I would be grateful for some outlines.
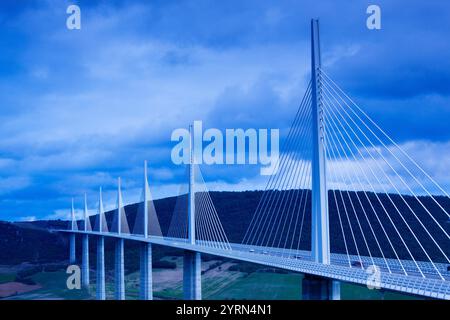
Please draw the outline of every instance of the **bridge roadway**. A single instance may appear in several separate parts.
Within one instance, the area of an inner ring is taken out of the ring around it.
[[[447,269],[447,264],[435,263],[436,267],[445,279],[445,281],[441,279],[431,263],[421,261],[417,262],[422,270],[423,277],[412,260],[401,260],[403,269],[398,260],[386,259],[390,273],[383,258],[375,258],[366,257],[350,256],[350,263],[347,255],[332,253],[330,266],[314,262],[309,251],[262,247],[230,243],[231,249],[224,249],[222,244],[201,241],[197,240],[194,246],[185,239],[151,236],[145,239],[142,235],[128,234],[120,234],[108,232],[56,230],[60,232],[119,238],[133,241],[144,242],[186,250],[194,251],[207,254],[264,265],[297,272],[314,275],[356,284],[367,285],[369,275],[365,269],[374,263],[381,270],[380,288],[426,297],[450,300],[450,273]]]

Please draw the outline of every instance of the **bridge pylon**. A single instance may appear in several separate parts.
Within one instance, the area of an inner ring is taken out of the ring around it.
[[[312,201],[311,232],[311,253],[314,262],[330,265],[330,242],[329,219],[328,200],[326,180],[325,127],[324,114],[322,99],[322,81],[320,72],[321,64],[321,55],[319,29],[319,19],[311,19],[311,97],[312,101],[311,108],[313,121],[312,126],[313,147],[312,168]],[[303,299],[340,299],[340,283],[326,278],[311,276],[306,276],[303,280]]]
[[[115,300],[125,300],[125,286],[124,263],[124,238],[117,238],[115,246]],[[117,211],[117,233],[120,235],[125,230],[122,230],[122,219],[124,214],[125,216],[122,197],[121,188],[121,180],[122,179],[118,178],[118,188]]]
[[[152,300],[153,298],[152,286],[153,282],[152,275],[152,247],[151,243],[146,242],[142,242],[140,250],[140,300]],[[149,217],[148,215],[149,211],[150,191],[148,182],[147,169],[147,161],[144,161],[144,169],[143,192],[143,204],[144,210],[143,221],[144,225],[143,234],[146,239],[149,235]]]
[[[88,234],[83,234],[82,237],[82,284],[84,288],[89,288],[90,281],[89,272],[89,238]],[[89,231],[93,231],[90,228],[89,216],[88,212],[87,203],[87,196],[85,193],[84,198],[84,230],[85,232]]]
[[[96,288],[96,300],[106,300],[105,273],[104,248],[104,237],[105,236],[101,235],[97,237],[97,253]],[[94,230],[101,233],[105,231],[103,226],[106,221],[103,221],[105,217],[104,216],[104,210],[102,196],[102,190],[100,186],[99,193],[99,201],[97,230]]]
[[[314,18],[311,22],[311,81],[312,115],[313,123],[312,127],[313,133],[312,183],[312,230],[311,234],[312,238],[312,255],[315,262],[326,264],[330,263],[329,218],[326,179],[326,163],[325,146],[324,111],[323,112],[322,98],[321,77],[319,72],[321,65],[320,40],[319,37],[319,21]]]
[[[195,182],[195,169],[194,146],[194,136],[193,138],[194,132],[193,127],[191,124],[189,127],[190,138],[189,151],[190,152],[189,157],[189,187],[188,210],[188,239],[190,243],[194,245],[196,241],[195,226],[195,192],[194,188]]]
[[[147,162],[145,159],[144,164],[144,171],[143,192],[143,199],[144,203],[143,204],[144,210],[143,221],[144,225],[143,234],[145,238],[147,238],[149,234],[149,229],[148,225],[149,221],[148,212],[148,202],[150,201],[149,197],[150,193],[147,174]]]
[[[69,237],[69,263],[71,264],[75,264],[76,260],[76,238],[75,233],[71,233]],[[74,202],[72,198],[71,207],[71,230],[74,231],[78,230],[77,224],[75,216],[74,206]]]
[[[183,285],[184,299],[189,300],[201,300],[201,254],[198,252],[185,250],[184,254],[183,265]],[[188,209],[188,242],[194,246],[196,242],[196,236],[195,229],[196,225],[195,214],[195,172],[194,143],[194,132],[193,127],[191,124],[189,128],[190,136],[190,144],[189,167],[189,186]]]

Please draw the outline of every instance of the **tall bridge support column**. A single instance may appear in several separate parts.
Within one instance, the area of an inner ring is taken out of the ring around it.
[[[117,239],[115,247],[115,300],[125,300],[125,290],[124,267],[124,239]]]
[[[311,200],[312,204],[311,231],[311,245],[312,257],[315,262],[326,264],[330,264],[330,244],[329,231],[328,192],[326,181],[326,166],[325,143],[324,114],[322,100],[321,80],[319,70],[321,63],[319,36],[319,25],[318,20],[311,20],[312,59],[312,78],[311,86],[313,130],[312,182],[312,193]]]
[[[183,266],[183,292],[185,300],[201,300],[201,254],[198,252],[186,250],[184,253]],[[188,240],[191,245],[196,245],[196,228],[195,205],[195,174],[194,143],[193,127],[190,125],[190,154],[189,177],[189,187],[188,210]]]
[[[185,300],[202,300],[201,291],[201,254],[198,252],[188,251],[184,251],[183,270],[183,291]]]
[[[96,283],[96,299],[99,300],[105,300],[106,298],[105,283],[105,273],[104,250],[104,238],[103,236],[99,236],[97,240],[97,260]]]
[[[311,222],[311,249],[312,257],[314,262],[326,265],[330,265],[330,236],[329,225],[328,192],[326,174],[325,133],[324,122],[324,107],[322,103],[322,82],[320,73],[321,63],[321,57],[319,37],[319,21],[313,19],[311,22],[311,100],[313,144],[312,165],[312,171],[311,175],[312,179],[311,205],[312,209]],[[305,275],[302,284],[303,294],[303,298],[317,300],[340,299],[340,287],[339,283],[329,279],[321,277],[309,275]]]
[[[140,300],[153,300],[152,283],[152,247],[151,243],[142,243],[140,250]]]
[[[302,300],[340,300],[340,282],[326,278],[312,275],[305,275],[302,281]]]
[[[75,264],[76,260],[76,253],[75,249],[76,243],[76,237],[74,233],[71,233],[69,237],[69,263],[71,264]]]
[[[90,281],[89,276],[89,238],[87,234],[82,235],[82,286],[85,288],[89,288]]]
[[[341,282],[337,280],[331,280],[330,291],[331,289],[330,296],[330,300],[341,300]]]

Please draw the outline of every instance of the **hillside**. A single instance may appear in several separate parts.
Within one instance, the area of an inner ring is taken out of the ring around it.
[[[0,222],[0,264],[14,264],[26,261],[55,261],[67,259],[68,242],[65,236],[51,231],[54,229],[59,229],[68,227],[68,221],[44,221],[13,223]],[[230,242],[241,242],[262,195],[261,191],[245,192],[211,192],[211,196]],[[330,227],[332,236],[331,243],[332,252],[346,253],[340,226],[338,211],[333,201],[330,201]],[[163,234],[167,233],[177,200],[176,196],[155,201],[155,206]],[[425,260],[424,254],[418,245],[413,245],[414,240],[399,215],[392,214],[391,218],[400,232],[405,238],[416,258]],[[355,241],[359,245],[364,241],[359,228],[370,237],[371,232],[360,208],[356,208],[358,217],[362,221],[360,226],[354,216],[350,216],[351,225],[354,231]],[[439,243],[444,244],[443,248],[447,254],[450,250],[450,242],[442,232],[432,223],[427,223],[427,227]],[[442,260],[441,254],[437,251],[429,237],[423,232],[416,232],[417,236],[422,240],[431,256],[438,261]],[[299,246],[303,249],[309,249],[311,215],[306,213],[304,223],[302,240]],[[400,244],[393,227],[386,224],[385,228],[388,235],[394,239],[397,252],[401,258],[408,258],[408,253]],[[126,215],[132,231],[139,205],[133,204],[125,207]],[[444,227],[446,231],[450,232],[446,217],[438,209],[431,213]],[[408,203],[422,217],[428,213],[418,207],[418,202],[411,197],[406,197]],[[405,219],[414,230],[418,230],[422,227],[413,216],[405,214]],[[385,238],[379,238],[380,244],[388,257],[394,257]],[[136,244],[128,242],[129,251],[135,252],[130,259],[138,261]],[[382,234],[373,214],[368,217],[377,234]],[[440,204],[450,212],[450,200],[446,198],[438,198]],[[396,196],[391,196],[402,211],[407,211],[406,205]],[[370,246],[373,255],[379,255],[373,239],[368,238],[369,242],[374,244]],[[430,198],[425,197],[421,199],[427,207],[434,208]],[[106,212],[108,226],[112,223],[114,211]],[[356,247],[349,245],[348,249],[350,253],[356,254]],[[388,201],[385,195],[379,195],[383,203],[387,205]],[[388,218],[381,215],[382,209],[374,207],[384,221]],[[341,215],[345,208],[351,210],[350,205],[346,202],[346,207],[340,206]],[[95,255],[94,241],[91,241],[91,253]],[[348,226],[343,225],[347,236],[351,233]],[[95,216],[91,216],[91,225],[95,226]],[[351,198],[357,198],[357,193],[351,193]],[[367,211],[370,212],[367,203],[363,203]],[[113,243],[107,241],[106,245],[112,247]],[[328,196],[333,200],[331,192]],[[361,254],[369,254],[361,250]],[[288,191],[272,191],[276,192],[290,192]],[[375,197],[373,193],[368,197]],[[299,236],[294,232],[294,236]],[[353,242],[348,239],[348,243]]]
[[[48,230],[27,225],[17,224],[19,223],[0,222],[0,265],[5,265],[18,264],[23,262],[42,263],[56,261],[60,260],[66,254],[67,240],[56,232],[49,232]]]

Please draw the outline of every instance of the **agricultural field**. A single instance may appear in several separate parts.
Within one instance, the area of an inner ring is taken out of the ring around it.
[[[203,299],[220,300],[234,299],[295,300],[301,299],[302,293],[302,281],[303,275],[299,274],[264,268],[254,265],[241,263],[230,260],[216,260],[212,259],[202,262],[202,293]],[[0,274],[0,295],[3,287],[3,298],[10,299],[95,299],[95,272],[91,272],[91,285],[89,290],[69,290],[66,286],[67,275],[65,270],[37,272],[29,277],[26,284],[17,282],[14,268],[2,270]],[[171,268],[154,268],[153,276],[154,299],[182,299],[182,256],[169,256],[161,259],[176,265]],[[341,288],[341,298],[346,300],[383,299],[412,299],[413,297],[391,292],[385,292],[378,290],[370,290],[365,287],[342,283]],[[126,275],[126,299],[133,300],[139,298],[139,270]],[[114,299],[114,287],[113,270],[106,270],[106,289],[107,299]]]

